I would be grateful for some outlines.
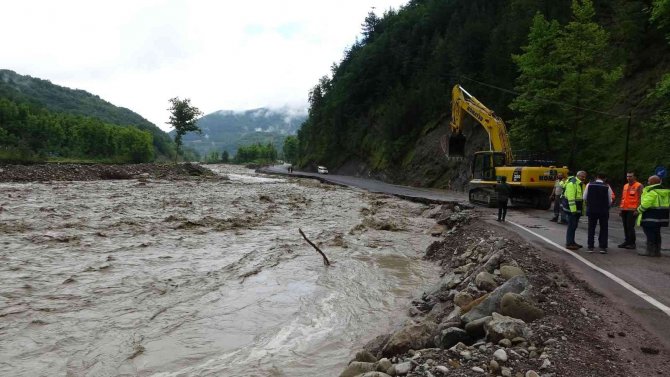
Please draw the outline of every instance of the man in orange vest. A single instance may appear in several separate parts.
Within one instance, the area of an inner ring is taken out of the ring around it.
[[[643,185],[637,181],[634,172],[628,172],[626,175],[627,182],[624,186],[621,198],[620,209],[620,213],[623,223],[625,238],[624,242],[618,245],[619,248],[632,249],[636,249],[636,241],[635,230],[636,216],[635,212],[640,204],[640,200],[643,189]]]

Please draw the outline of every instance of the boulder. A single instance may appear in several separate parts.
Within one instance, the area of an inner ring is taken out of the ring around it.
[[[373,363],[377,362],[377,358],[368,351],[367,350],[363,350],[358,352],[357,352],[355,356],[355,361],[364,362],[371,362]]]
[[[363,377],[391,377],[391,376],[385,373],[377,371],[373,372],[368,372],[359,376]]]
[[[442,319],[442,323],[455,322],[461,322],[460,318],[462,313],[461,308],[457,307],[454,307],[454,308],[447,316]]]
[[[504,251],[499,251],[492,255],[491,255],[484,265],[483,268],[484,270],[489,272],[492,273],[497,269],[504,255]]]
[[[432,295],[439,296],[440,292],[447,292],[461,283],[462,280],[461,277],[453,272],[449,272],[451,273],[445,275],[435,286],[427,291],[425,295]]]
[[[461,309],[462,314],[468,313],[471,310],[475,307],[476,307],[487,299],[490,294],[491,293],[487,293],[475,299],[471,302],[468,304],[464,305]]]
[[[470,212],[456,212],[454,213],[445,213],[438,217],[437,222],[439,224],[444,225],[450,228],[463,223],[468,223],[470,219]]]
[[[365,373],[374,371],[374,363],[352,361],[347,367],[338,377],[352,377],[360,375]]]
[[[391,367],[389,371],[390,372],[389,374],[393,376],[398,376],[407,375],[412,369],[412,363],[409,361],[401,363],[395,364]]]
[[[433,321],[426,321],[422,323],[408,325],[393,334],[382,350],[382,355],[387,357],[406,352],[411,349],[421,349],[430,347],[433,343],[432,336],[438,326]]]
[[[461,322],[459,318],[458,320],[449,322],[442,322],[438,325],[437,330],[438,334],[436,338],[435,344],[439,346],[439,341],[441,333],[445,330],[451,327],[456,327],[460,328],[461,326]]]
[[[512,339],[519,337],[529,338],[532,334],[530,329],[524,321],[510,317],[501,315],[497,313],[493,313],[492,318],[485,326],[487,338],[490,342],[497,343],[502,339]]]
[[[446,375],[449,373],[449,369],[445,366],[441,365],[439,365],[435,367],[435,371],[442,374],[442,375]]]
[[[453,270],[454,273],[459,274],[467,274],[469,273],[477,267],[477,263],[472,262],[461,266]]]
[[[445,210],[442,209],[441,206],[436,205],[431,208],[426,210],[422,214],[423,217],[432,218],[436,218],[440,216]]]
[[[495,374],[500,368],[500,367],[499,363],[495,360],[491,360],[489,364],[489,370]]]
[[[462,316],[461,318],[463,322],[467,323],[477,319],[492,315],[493,312],[500,312],[500,303],[504,295],[509,292],[516,293],[520,293],[529,287],[529,280],[524,276],[517,276],[510,279],[502,285],[497,288],[492,292],[480,303]]]
[[[470,322],[465,325],[465,331],[473,338],[477,339],[481,338],[485,336],[485,327],[484,329],[485,324],[492,320],[492,316],[487,316]]]
[[[387,358],[381,358],[376,364],[375,369],[378,371],[385,372],[389,371],[388,370],[392,365],[391,361]]]
[[[473,296],[470,294],[466,292],[461,291],[456,294],[453,299],[454,304],[458,306],[459,307],[463,307],[463,306],[468,304],[473,301]]]
[[[448,290],[453,288],[457,286],[462,280],[460,276],[452,272],[443,277],[440,281],[439,284],[440,288],[444,290]]]
[[[498,342],[498,346],[499,345],[503,347],[508,348],[512,346],[512,343],[510,339],[502,339]]]
[[[429,232],[431,236],[439,236],[443,234],[444,232],[448,231],[447,227],[443,225],[437,224],[435,224],[430,230]]]
[[[485,271],[483,271],[476,275],[475,282],[477,288],[484,290],[488,292],[493,291],[497,287],[497,283],[496,283],[493,275]]]
[[[518,276],[525,275],[524,271],[520,268],[515,266],[508,265],[504,265],[500,267],[500,274],[503,279],[508,280],[516,276]]]
[[[389,340],[392,334],[382,334],[373,339],[364,345],[363,349],[367,350],[378,357],[381,353],[381,351],[386,344]]]
[[[544,317],[544,311],[538,308],[528,299],[517,293],[508,292],[503,297],[501,301],[501,314],[514,318],[518,318],[526,322],[531,322],[537,319]]]
[[[466,331],[460,328],[456,327],[451,327],[442,331],[440,337],[440,341],[437,345],[444,349],[448,349],[452,347],[460,342],[465,343],[470,343],[470,337]]]
[[[508,360],[508,356],[505,350],[503,349],[497,349],[493,354],[494,359],[501,362],[505,362]]]

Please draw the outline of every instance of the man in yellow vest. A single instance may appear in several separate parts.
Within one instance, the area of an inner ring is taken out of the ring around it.
[[[635,212],[639,206],[642,193],[644,186],[636,180],[635,172],[627,172],[626,177],[628,183],[624,185],[621,198],[620,209],[620,215],[622,219],[624,231],[624,242],[618,245],[619,248],[632,249],[636,249],[636,242],[635,227],[636,219]]]
[[[550,197],[550,200],[554,202],[554,216],[550,221],[554,222],[558,222],[560,223],[564,216],[561,216],[561,212],[560,208],[561,204],[561,198],[563,193],[564,187],[565,178],[562,173],[558,173],[554,184],[554,188]]]
[[[654,175],[648,178],[648,186],[643,189],[640,205],[637,210],[639,214],[638,219],[638,225],[641,225],[647,238],[647,246],[644,252],[638,250],[638,255],[657,257],[661,257],[661,235],[660,228],[669,226],[670,219],[670,190],[661,186],[662,181],[660,177]]]
[[[583,197],[584,187],[584,183],[588,174],[584,171],[579,171],[576,175],[576,177],[569,177],[565,185],[562,202],[562,209],[566,212],[568,219],[568,226],[566,234],[566,248],[572,250],[576,250],[583,247],[582,245],[576,243],[575,238],[576,229],[578,228],[579,219],[584,213]]]

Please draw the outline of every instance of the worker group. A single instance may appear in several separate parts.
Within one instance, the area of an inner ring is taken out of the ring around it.
[[[578,250],[584,247],[575,241],[575,235],[581,216],[585,215],[588,220],[587,253],[595,253],[595,234],[598,227],[598,251],[604,255],[608,251],[608,225],[610,210],[617,197],[603,174],[597,174],[595,179],[587,184],[587,172],[579,171],[575,176],[564,177],[559,173],[550,198],[554,203],[554,215],[551,221],[567,224],[565,248],[572,250]],[[619,211],[624,231],[624,241],[617,247],[625,249],[635,249],[640,256],[661,257],[661,227],[668,227],[670,212],[670,189],[664,188],[660,177],[655,175],[649,176],[646,187],[636,180],[635,172],[628,172],[626,176],[627,181],[621,193]],[[641,226],[646,237],[646,248],[636,246],[635,226]]]

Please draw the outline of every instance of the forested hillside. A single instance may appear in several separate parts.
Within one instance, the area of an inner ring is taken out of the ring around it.
[[[128,163],[146,162],[154,160],[154,148],[152,144],[152,134],[132,126],[122,126],[107,124],[95,118],[52,112],[38,106],[32,106],[26,103],[18,104],[0,96],[0,162],[10,162],[21,163],[54,159],[62,161],[81,160],[101,162]]]
[[[663,28],[667,24],[666,0],[597,0],[593,1],[543,0],[413,0],[397,11],[388,11],[380,18],[371,12],[363,22],[363,36],[346,51],[341,61],[310,92],[309,118],[298,133],[301,166],[321,164],[347,172],[370,173],[396,182],[445,187],[462,181],[468,163],[447,161],[442,146],[448,130],[452,86],[459,83],[505,120],[511,133],[514,151],[545,152],[572,168],[603,171],[616,178],[623,177],[626,133],[630,114],[630,145],[628,168],[638,170],[642,176],[651,172],[656,165],[670,163],[670,145],[667,113],[670,108],[667,91],[657,89],[664,74],[670,71],[670,52]],[[467,152],[488,147],[483,128],[471,122],[466,133],[473,142]]]
[[[155,150],[153,155],[167,157],[174,153],[174,144],[168,135],[153,124],[136,113],[128,109],[115,106],[97,96],[82,90],[75,90],[53,84],[49,81],[18,74],[9,70],[0,70],[0,98],[5,98],[19,104],[27,103],[33,107],[43,107],[53,113],[61,113],[94,118],[104,123],[113,125],[132,126],[151,133]]]

